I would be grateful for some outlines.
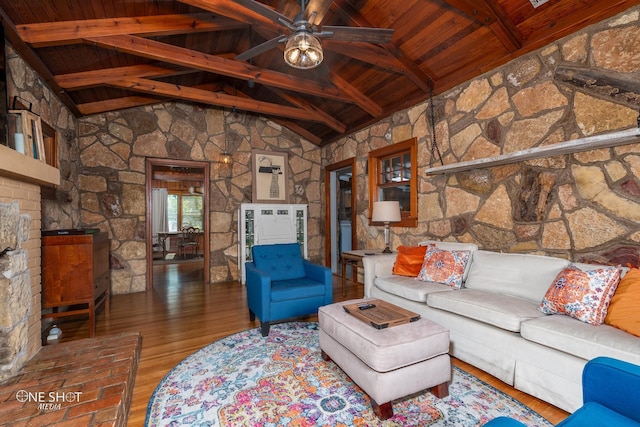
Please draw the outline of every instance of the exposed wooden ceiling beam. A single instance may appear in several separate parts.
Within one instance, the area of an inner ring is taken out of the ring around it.
[[[309,0],[307,3],[307,10],[311,13],[315,13],[316,17],[314,21],[314,25],[321,26],[324,20],[327,13],[330,9],[332,2],[331,0]]]
[[[127,97],[114,98],[108,100],[79,104],[78,107],[80,109],[81,113],[87,115],[96,114],[123,109],[161,103],[173,100],[166,97],[127,96]],[[217,83],[211,83],[195,86],[195,88],[208,91],[217,91],[221,90],[221,84]]]
[[[337,86],[253,66],[244,62],[225,59],[220,57],[134,36],[119,35],[121,36],[96,37],[84,38],[86,42],[132,54],[165,62],[246,80],[252,79],[257,83],[265,85],[321,97],[356,104],[369,113],[375,104],[372,100],[358,93],[354,88],[343,84],[339,89]]]
[[[315,116],[305,110],[246,98],[232,96],[222,93],[209,91],[191,87],[179,86],[174,84],[155,81],[147,79],[137,78],[126,78],[121,80],[109,82],[109,85],[133,91],[170,97],[171,98],[187,100],[212,105],[230,108],[236,108],[261,114],[285,117],[301,120],[316,121]]]
[[[199,70],[187,69],[178,69],[160,65],[144,64],[131,66],[101,69],[55,76],[55,79],[62,88],[68,91],[100,86],[112,80],[119,80],[126,77],[150,77],[157,78],[197,72]]]
[[[319,145],[322,143],[322,140],[316,135],[310,132],[295,122],[293,121],[282,118],[273,117],[271,120],[278,124],[287,128],[293,132],[301,136],[314,144]],[[250,96],[239,90],[228,85],[226,85],[223,89],[227,94],[240,97],[250,98]]]
[[[291,104],[304,109],[310,112],[316,116],[318,121],[325,124],[340,133],[344,133],[347,127],[346,125],[329,114],[323,111],[309,101],[292,95],[286,92],[276,88],[271,88],[272,91]]]
[[[461,12],[481,25],[488,27],[502,43],[508,51],[514,52],[522,47],[522,37],[519,31],[507,17],[502,7],[494,0],[443,0],[448,4]]]
[[[309,131],[301,126],[297,123],[293,121],[284,119],[276,119],[275,122],[287,128],[293,132],[299,135],[315,145],[322,146],[323,144],[323,140],[315,134]]]
[[[104,68],[93,70],[54,76],[57,82],[62,88],[68,91],[78,90],[87,88],[100,86],[111,80],[118,80],[124,77],[149,77],[158,78],[188,74],[200,72],[200,70],[177,67],[155,64],[142,64],[120,67]],[[227,55],[216,55],[220,57],[227,57]]]
[[[246,24],[223,17],[216,16],[210,13],[184,14],[131,17],[124,17],[109,19],[101,19],[23,24],[16,27],[21,38],[27,43],[35,47],[52,46],[66,44],[81,43],[83,38],[130,34],[150,36],[169,35],[198,32],[234,30],[247,28]]]
[[[382,107],[376,103],[372,101],[361,92],[359,91],[336,73],[334,72],[330,72],[332,81],[343,91],[349,94],[354,99],[358,100],[357,104],[373,117],[380,117],[382,114]]]
[[[277,25],[274,21],[239,4],[228,0],[177,0],[183,3],[188,4],[232,19],[252,25],[273,30],[277,30]]]
[[[125,77],[159,77],[177,74],[176,70],[169,68],[153,65],[142,65],[136,66],[124,67],[70,74],[56,77],[60,85],[67,90],[77,89],[107,83],[111,81],[116,81]],[[77,105],[82,114],[93,114],[102,112],[147,105],[167,101],[165,99],[137,96],[132,96],[103,101]],[[342,133],[346,130],[346,125],[329,115],[321,111],[311,104],[304,100],[296,98],[281,90],[273,89],[278,92],[280,96],[292,103],[314,114],[319,122],[323,122],[335,130]],[[276,122],[288,128],[318,146],[322,140],[294,122],[289,120],[272,118]],[[225,92],[231,95],[239,95],[238,89],[232,89],[227,84],[224,88]],[[204,89],[203,85],[197,88]],[[249,96],[243,94],[244,97],[250,98]],[[214,90],[211,86],[208,90]],[[192,73],[192,70],[185,70]]]
[[[143,106],[155,104],[164,102],[168,100],[167,98],[163,99],[139,96],[127,96],[129,97],[114,98],[106,100],[80,104],[76,105],[81,114],[86,115],[100,114],[101,113],[123,109]]]

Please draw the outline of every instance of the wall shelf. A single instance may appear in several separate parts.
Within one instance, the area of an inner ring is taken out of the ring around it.
[[[18,152],[13,149],[0,144],[0,176],[6,176],[40,185],[60,185],[60,170],[41,161],[27,156]]]
[[[536,147],[502,155],[428,168],[426,170],[426,175],[432,175],[452,173],[482,168],[486,168],[540,158],[567,154],[636,143],[640,142],[640,128],[633,128],[625,130],[611,133],[592,136],[541,147]]]

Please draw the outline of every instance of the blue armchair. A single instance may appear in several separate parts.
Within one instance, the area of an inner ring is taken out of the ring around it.
[[[583,371],[583,406],[557,425],[557,427],[586,427],[593,426],[640,427],[640,366],[607,357],[598,357],[588,362]],[[518,427],[525,425],[507,417],[499,417],[484,425],[494,427]]]
[[[318,307],[332,303],[332,275],[329,268],[314,264],[302,258],[299,243],[285,244],[257,245],[252,248],[253,261],[245,264],[246,274],[247,298],[251,321],[255,320],[256,316],[261,320],[261,336],[268,336],[271,322],[317,313]]]

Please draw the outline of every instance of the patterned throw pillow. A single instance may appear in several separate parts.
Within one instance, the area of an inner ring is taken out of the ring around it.
[[[392,271],[393,275],[399,275],[404,276],[415,277],[419,274],[424,258],[424,256],[428,246],[399,246],[397,249],[398,253]]]
[[[421,269],[417,277],[418,280],[445,284],[455,289],[460,289],[462,286],[462,282],[466,265],[470,257],[470,251],[464,250],[442,250],[434,246],[430,246],[426,251]]]
[[[547,291],[539,308],[544,314],[564,314],[593,325],[599,325],[603,323],[612,297],[618,285],[620,277],[620,269],[616,267],[606,267],[589,270],[583,270],[574,265],[570,265],[558,274]]]

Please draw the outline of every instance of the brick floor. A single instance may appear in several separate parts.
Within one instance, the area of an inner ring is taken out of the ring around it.
[[[31,359],[15,377],[0,385],[0,425],[9,427],[28,426],[93,426],[126,426],[137,368],[139,364],[142,338],[139,334],[127,333],[118,335],[85,339],[45,346]]]

